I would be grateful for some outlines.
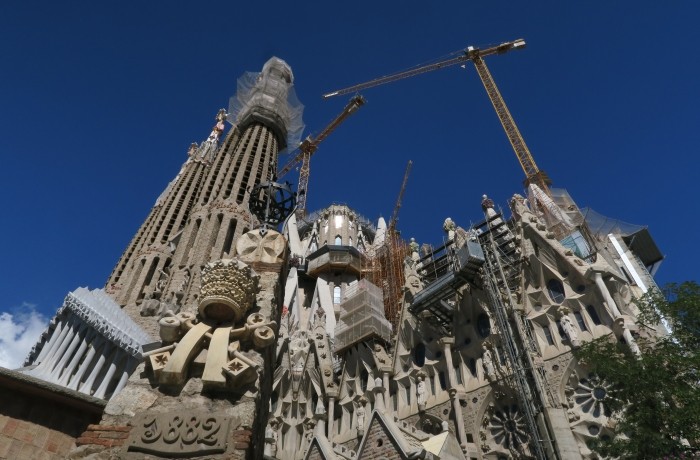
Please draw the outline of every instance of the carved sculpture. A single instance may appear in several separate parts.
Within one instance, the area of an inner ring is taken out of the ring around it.
[[[411,251],[411,258],[414,262],[418,262],[420,258],[419,251],[420,248],[418,244],[415,240],[415,238],[411,238],[410,241],[409,247]]]
[[[203,318],[209,318],[219,321],[238,321],[253,304],[259,288],[258,283],[259,277],[247,264],[235,259],[223,259],[207,264],[202,270],[202,285],[200,293],[201,299],[199,306],[199,312]]]
[[[453,240],[455,235],[456,225],[453,220],[449,217],[447,217],[444,222],[443,226],[443,230],[448,234],[448,238],[449,240]]]
[[[485,342],[483,346],[482,365],[484,370],[485,376],[491,382],[495,380],[496,378],[495,366],[493,357],[493,353],[489,344]]]
[[[189,365],[203,348],[207,349],[206,360],[202,376],[204,386],[210,388],[233,389],[254,381],[257,377],[258,363],[245,352],[241,351],[241,342],[252,344],[254,349],[262,349],[274,343],[276,323],[269,321],[259,313],[248,314],[244,324],[234,327],[245,315],[253,305],[258,288],[258,275],[240,260],[223,259],[206,265],[202,271],[201,299],[197,315],[182,312],[175,315],[169,312],[159,322],[161,340],[172,345],[147,353],[154,376],[161,385],[182,385],[187,378]]]
[[[520,220],[525,213],[530,212],[527,204],[527,200],[523,196],[519,194],[514,194],[510,202],[510,206],[513,213],[517,220]]]
[[[136,423],[127,443],[127,451],[147,453],[169,457],[175,454],[179,456],[195,456],[221,453],[225,451],[231,418],[223,415],[207,413],[182,413],[178,411],[164,414],[149,414]]]
[[[418,407],[421,411],[425,409],[426,399],[426,387],[423,374],[419,373],[417,377],[416,393],[417,399]]]
[[[236,253],[239,259],[245,262],[279,263],[283,262],[286,249],[286,241],[283,235],[273,230],[269,230],[263,235],[258,231],[251,231],[241,235],[236,244]]]
[[[356,413],[357,417],[357,421],[358,433],[361,437],[364,432],[365,426],[365,408],[364,406],[366,402],[365,398],[361,398],[357,404]]]
[[[561,316],[560,323],[570,342],[573,347],[577,347],[580,346],[580,342],[578,338],[578,333],[571,319],[568,314],[569,310],[564,307],[560,307],[558,310],[559,315]]]
[[[277,430],[277,424],[278,424],[276,420],[272,420],[266,428],[265,433],[265,439],[264,456],[267,458],[272,458],[276,457],[277,453],[277,441],[278,437]]]

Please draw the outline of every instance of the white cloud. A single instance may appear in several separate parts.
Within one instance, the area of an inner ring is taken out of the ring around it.
[[[31,304],[25,303],[14,313],[4,312],[0,313],[0,366],[10,369],[15,369],[21,366],[32,348],[48,325],[48,318],[35,310],[35,306]]]

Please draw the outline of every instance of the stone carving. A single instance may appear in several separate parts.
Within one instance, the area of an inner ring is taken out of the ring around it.
[[[517,406],[512,405],[499,408],[494,408],[493,414],[488,421],[488,426],[493,442],[503,448],[511,452],[515,458],[520,458],[527,457],[528,443],[529,436],[525,426],[524,417],[520,412]]]
[[[488,195],[484,195],[483,194],[481,203],[482,209],[483,210],[485,211],[489,209],[493,209],[495,205],[494,201],[487,196]]]
[[[410,241],[409,247],[411,252],[411,258],[414,262],[418,262],[420,258],[419,251],[420,249],[419,245],[415,240],[415,238],[411,238]]]
[[[157,455],[164,457],[179,456],[197,456],[221,453],[225,452],[231,418],[225,416],[203,412],[199,413],[193,413],[189,411],[179,411],[165,414],[150,414],[142,417],[131,432],[127,445],[130,452],[139,452]]]
[[[140,315],[143,317],[152,316],[156,316],[160,314],[162,309],[162,303],[157,299],[153,298],[153,294],[148,294],[141,304],[140,311]]]
[[[595,418],[605,414],[606,410],[605,403],[606,398],[609,398],[610,388],[609,384],[594,374],[589,374],[587,378],[580,379],[574,393],[574,399],[576,404],[580,406],[580,411],[591,414]]]
[[[181,273],[180,278],[181,276],[181,281],[177,288],[174,292],[174,296],[178,299],[182,299],[187,288],[189,284],[191,276],[189,269],[185,268]]]
[[[523,196],[519,194],[514,194],[510,202],[510,206],[513,214],[517,220],[521,220],[524,215],[530,211],[527,204],[527,200]]]
[[[152,342],[154,340],[131,320],[127,315],[103,289],[96,289],[91,291],[86,288],[79,288],[67,295],[61,308],[55,316],[59,317],[67,308],[106,338],[133,356],[139,356],[142,345]]]
[[[425,409],[426,399],[426,387],[423,374],[419,373],[417,377],[416,394],[418,407],[421,411]]]
[[[204,347],[208,349],[202,380],[206,386],[231,389],[253,381],[256,377],[259,365],[240,351],[240,341],[249,341],[258,349],[264,348],[274,343],[276,323],[267,321],[265,317],[257,313],[250,314],[242,327],[234,328],[230,326],[216,328],[204,322],[199,321],[190,313],[180,313],[173,316],[166,317],[161,320],[161,339],[165,342],[177,342],[170,346],[175,349],[162,365],[154,365],[154,359],[163,349],[155,350],[147,355],[153,371],[160,384],[171,385],[182,385],[186,379],[189,365]]]
[[[265,458],[273,458],[277,456],[277,442],[278,438],[277,427],[278,424],[276,420],[272,420],[266,428],[265,433],[265,441],[264,454]]]
[[[448,234],[448,238],[449,240],[453,240],[455,235],[456,227],[457,229],[456,225],[453,220],[449,217],[447,217],[444,222],[443,226],[443,230]]]
[[[160,377],[161,372],[166,365],[169,360],[171,355],[170,351],[164,351],[158,353],[152,354],[148,357],[151,368],[156,378]]]
[[[356,412],[357,420],[358,434],[360,437],[364,433],[365,425],[365,407],[366,400],[362,397],[357,404]]]
[[[255,300],[255,296],[259,289],[258,283],[259,277],[251,268],[241,261],[234,259],[223,259],[207,264],[202,270],[202,285],[200,293],[201,299],[199,306],[199,311],[203,318],[210,318],[219,321],[240,320],[247,310],[251,308]]]
[[[283,262],[286,249],[286,241],[283,235],[273,230],[268,230],[263,237],[259,231],[255,230],[246,233],[240,236],[236,244],[236,253],[239,259],[245,262],[279,263]]]
[[[578,332],[568,314],[569,310],[564,307],[560,307],[558,310],[559,315],[561,316],[560,323],[570,342],[573,347],[580,347],[580,342],[578,338]]]
[[[160,335],[163,342],[174,344],[165,349],[153,350],[152,354],[173,350],[171,355],[152,356],[149,360],[155,377],[161,385],[182,385],[186,381],[190,364],[203,349],[207,349],[202,378],[203,385],[208,388],[233,389],[256,380],[259,364],[241,351],[240,341],[252,342],[254,348],[261,349],[274,343],[276,323],[268,321],[264,316],[258,313],[249,314],[242,326],[235,328],[233,322],[241,320],[254,303],[258,285],[258,276],[245,264],[237,260],[223,259],[206,265],[202,271],[202,299],[199,306],[199,318],[190,313],[169,314],[160,320]]]
[[[482,364],[485,376],[490,382],[494,381],[496,378],[495,366],[493,357],[493,353],[489,344],[485,342],[483,346]]]

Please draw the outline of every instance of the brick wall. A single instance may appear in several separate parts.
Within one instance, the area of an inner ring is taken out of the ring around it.
[[[308,460],[326,460],[323,456],[317,444],[313,444],[311,450],[308,455]]]
[[[30,378],[18,372],[0,368],[0,459],[17,460],[52,460],[65,459],[68,452],[75,447],[75,440],[88,425],[99,420],[102,408],[96,400],[36,379]]]
[[[73,436],[61,432],[33,422],[10,417],[6,415],[0,415],[0,459],[17,460],[53,460],[64,459],[66,455],[75,445]]]
[[[111,426],[90,424],[87,428],[76,440],[76,446],[89,445],[96,445],[106,447],[122,446],[128,437],[131,430],[131,426]]]
[[[403,460],[399,449],[392,439],[386,432],[384,426],[376,419],[374,419],[366,436],[366,441],[363,448],[357,457],[363,460]]]

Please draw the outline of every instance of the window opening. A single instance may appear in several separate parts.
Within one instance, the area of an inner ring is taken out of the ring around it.
[[[477,319],[477,330],[479,334],[482,338],[487,338],[490,334],[490,324],[489,317],[485,313],[481,313]]]
[[[600,319],[594,306],[592,305],[586,305],[586,310],[594,324],[597,325],[603,324],[602,323]]]
[[[414,361],[417,366],[422,367],[424,366],[425,362],[425,357],[426,349],[424,344],[423,343],[419,343],[415,346],[414,351]]]
[[[581,331],[586,331],[588,330],[585,323],[582,313],[579,311],[575,311],[574,314],[575,317],[579,327]]]
[[[561,303],[565,299],[564,288],[562,282],[556,279],[550,279],[547,283],[547,288],[550,298],[556,303]]]
[[[333,303],[336,304],[340,304],[341,302],[341,287],[339,286],[335,286],[333,289]]]
[[[550,329],[549,326],[543,326],[543,328],[542,328],[545,335],[546,340],[549,346],[550,345],[554,345],[554,342],[552,334]]]

